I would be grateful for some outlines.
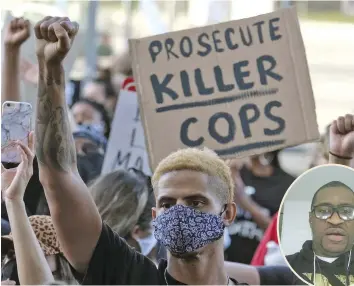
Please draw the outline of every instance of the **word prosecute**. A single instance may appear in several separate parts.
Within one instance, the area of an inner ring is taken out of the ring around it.
[[[215,30],[210,35],[205,32],[202,33],[197,36],[197,42],[200,47],[195,47],[191,38],[187,36],[182,37],[177,45],[174,38],[166,38],[163,42],[159,40],[155,40],[150,43],[148,48],[152,63],[156,63],[158,56],[162,56],[163,52],[168,60],[181,58],[179,57],[189,58],[193,53],[201,57],[205,57],[214,51],[218,53],[222,53],[227,49],[232,51],[238,49],[241,43],[248,48],[254,44],[262,44],[265,42],[265,38],[267,35],[272,42],[281,39],[282,35],[277,32],[279,32],[279,18],[272,18],[266,22],[264,21],[259,21],[251,25],[244,27],[229,27],[224,30],[225,31]],[[221,35],[223,35],[224,41],[221,40]],[[266,28],[268,33],[264,32]]]
[[[227,112],[217,112],[209,118],[208,125],[208,133],[218,144],[227,144],[235,141],[236,132],[237,130],[234,115]],[[255,124],[261,117],[261,112],[259,107],[256,104],[248,103],[241,106],[237,116],[240,122],[243,135],[243,138],[248,138],[252,137],[251,124]],[[269,136],[273,136],[280,135],[284,130],[286,126],[285,120],[282,118],[273,114],[272,110],[275,108],[281,108],[282,106],[281,102],[274,100],[267,103],[264,108],[263,112],[266,118],[278,125],[275,129],[264,128],[263,131],[264,135]],[[183,144],[189,147],[199,147],[205,142],[205,138],[201,136],[198,138],[193,138],[189,135],[196,132],[189,132],[191,127],[195,124],[195,128],[199,129],[198,124],[197,126],[199,120],[195,117],[189,117],[182,122],[180,130],[180,139]],[[222,121],[226,123],[227,127],[227,134],[221,134],[220,130],[217,130],[217,127]]]
[[[281,81],[283,76],[274,71],[277,64],[276,59],[270,55],[262,55],[257,58],[255,63],[258,73],[259,82],[247,81],[247,79],[251,74],[250,70],[245,69],[251,64],[248,60],[245,60],[233,63],[232,67],[235,83],[225,83],[223,76],[223,69],[218,65],[213,68],[214,78],[214,83],[208,81],[208,87],[203,80],[203,71],[199,68],[195,68],[193,79],[199,95],[204,96],[213,96],[217,91],[221,93],[226,92],[230,92],[235,90],[244,91],[252,89],[256,85],[268,86],[270,78],[277,81]],[[164,103],[164,94],[169,96],[174,101],[178,100],[179,96],[182,92],[179,91],[182,90],[185,97],[192,97],[191,76],[183,69],[179,74],[179,78],[175,77],[175,75],[171,73],[166,74],[162,80],[155,74],[151,74],[150,79],[155,97],[156,103],[160,105]]]

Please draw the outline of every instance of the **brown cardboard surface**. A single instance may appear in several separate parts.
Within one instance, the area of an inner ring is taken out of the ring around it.
[[[244,157],[316,140],[319,138],[315,106],[304,46],[295,9],[290,8],[251,18],[159,35],[130,41],[130,46],[133,58],[133,69],[140,101],[140,107],[149,154],[151,169],[155,168],[160,160],[172,152],[185,147],[207,147],[214,150],[222,157]],[[173,96],[165,92],[158,92],[158,86],[163,86],[175,91]],[[204,55],[209,48],[209,54]],[[159,83],[153,83],[154,78]]]

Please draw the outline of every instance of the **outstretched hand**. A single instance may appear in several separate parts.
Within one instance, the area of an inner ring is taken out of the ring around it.
[[[29,21],[22,18],[15,18],[10,22],[6,29],[4,40],[5,46],[9,46],[13,48],[16,47],[20,47],[30,36],[30,23]]]
[[[341,116],[336,120],[333,121],[330,128],[329,145],[329,150],[332,155],[336,155],[345,158],[349,159],[354,157],[354,115],[348,114],[344,116]]]
[[[67,54],[71,48],[75,37],[79,29],[79,25],[75,22],[71,22],[68,17],[53,17],[47,16],[42,20],[37,23],[34,28],[37,41],[36,53],[38,58],[42,60],[47,64],[60,64],[64,59]]]
[[[29,135],[29,145],[28,147],[18,140],[16,143],[18,149],[21,154],[21,162],[16,168],[7,169],[1,164],[1,179],[3,198],[6,199],[13,200],[18,199],[22,200],[28,183],[33,174],[34,147],[34,134],[32,131]]]

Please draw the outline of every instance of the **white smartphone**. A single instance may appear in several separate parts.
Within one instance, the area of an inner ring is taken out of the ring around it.
[[[15,141],[19,140],[28,146],[28,137],[31,130],[32,107],[30,103],[25,102],[21,102],[5,101],[2,106],[1,138],[1,162],[17,163],[21,163],[21,158],[20,153],[14,143]]]

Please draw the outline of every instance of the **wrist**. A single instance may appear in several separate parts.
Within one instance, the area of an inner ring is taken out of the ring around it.
[[[49,63],[44,60],[45,59],[38,58],[39,76],[46,81],[49,81],[53,82],[53,81],[58,84],[62,84],[62,78],[64,74],[64,69],[62,63]]]
[[[329,151],[329,154],[339,159],[344,160],[349,160],[353,159],[353,155],[348,153],[349,154],[342,154],[335,152]]]
[[[7,43],[4,44],[5,52],[7,54],[9,54],[13,56],[14,55],[19,55],[20,53],[20,45],[13,44]]]
[[[348,159],[348,157],[343,159],[343,157],[340,157],[335,154],[330,152],[329,155],[329,163],[332,164],[338,164],[348,166],[350,166],[351,159]]]
[[[14,196],[16,197],[5,197],[4,199],[6,206],[13,205],[21,205],[23,204],[24,206],[24,202],[23,197],[19,196]]]
[[[40,72],[49,71],[59,70],[63,70],[63,66],[62,63],[50,62],[48,62],[44,59],[40,57],[37,57],[39,70]]]

